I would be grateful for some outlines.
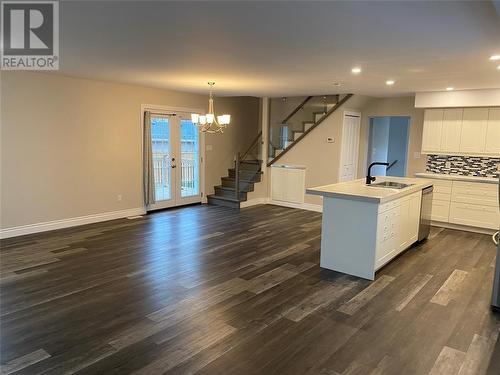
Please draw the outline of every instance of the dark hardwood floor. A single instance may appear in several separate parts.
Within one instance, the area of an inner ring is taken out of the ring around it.
[[[321,214],[273,206],[258,206],[237,211],[220,207],[193,206],[181,209],[166,211],[131,220],[126,219],[1,241],[1,373],[31,374],[333,374],[500,374],[499,350],[495,348],[500,327],[499,317],[490,312],[489,304],[494,261],[496,251],[489,236],[434,228],[428,241],[411,249],[380,271],[373,282],[321,269],[319,259]]]

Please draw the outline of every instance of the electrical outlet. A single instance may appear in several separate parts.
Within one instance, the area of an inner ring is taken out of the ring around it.
[[[451,167],[451,163],[452,162],[448,161],[446,162],[445,163],[445,168],[450,169]]]
[[[206,147],[206,151],[212,151],[213,148],[211,144],[207,144]]]
[[[414,155],[414,159],[420,159],[421,155],[421,153],[419,152],[414,152],[413,157]]]
[[[500,172],[500,163],[497,163],[497,171]]]
[[[117,200],[118,202],[122,201],[122,195],[120,194],[117,195]]]

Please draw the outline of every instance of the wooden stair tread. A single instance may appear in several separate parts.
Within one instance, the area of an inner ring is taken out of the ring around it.
[[[239,203],[245,201],[247,200],[245,199],[239,199],[239,200],[233,197],[229,197],[217,195],[216,194],[212,194],[207,196],[208,199],[212,199],[224,201],[228,202]]]
[[[222,190],[231,191],[233,191],[234,193],[235,189],[234,187],[230,187],[221,185],[218,185],[214,187]],[[250,192],[247,190],[242,190],[240,187],[240,191],[241,193],[246,192]],[[253,191],[253,190],[254,189],[250,190]]]

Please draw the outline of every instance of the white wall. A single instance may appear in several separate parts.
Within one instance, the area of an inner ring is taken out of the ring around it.
[[[67,77],[59,75],[24,72],[1,72],[1,229],[31,224],[142,207],[141,104],[149,104],[207,109],[208,96],[99,81]],[[216,111],[231,113],[232,123],[223,135],[207,135],[206,145],[212,145],[213,151],[206,151],[206,192],[210,193],[231,165],[233,156],[238,149],[243,151],[258,131],[259,115],[259,98],[216,98]],[[117,201],[117,194],[122,194],[122,201]]]

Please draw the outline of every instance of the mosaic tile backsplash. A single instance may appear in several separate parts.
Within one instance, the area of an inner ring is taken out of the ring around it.
[[[499,173],[496,165],[500,163],[500,158],[479,157],[463,156],[433,155],[428,155],[427,158],[426,171],[432,173],[451,174],[455,174],[467,176],[486,177],[490,177],[499,178]],[[448,161],[450,165],[446,165]]]

